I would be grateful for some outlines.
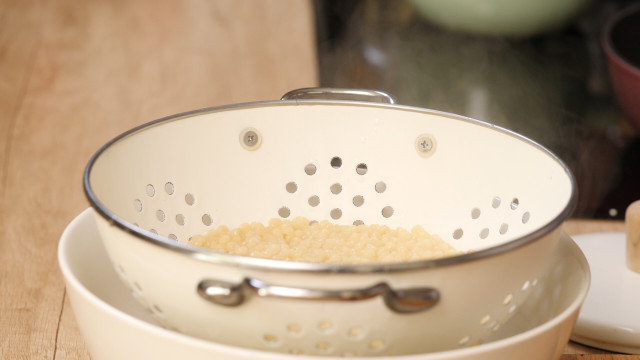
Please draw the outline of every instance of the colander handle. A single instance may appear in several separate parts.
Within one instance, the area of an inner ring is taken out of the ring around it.
[[[413,313],[425,310],[434,306],[440,299],[439,291],[432,288],[414,288],[395,290],[385,283],[379,283],[367,288],[357,289],[332,290],[297,288],[271,285],[256,279],[245,278],[241,283],[232,283],[216,280],[205,280],[200,282],[197,289],[200,296],[209,301],[224,306],[239,306],[251,296],[301,300],[326,301],[356,301],[369,299],[378,296],[382,296],[387,307],[395,312],[402,313]]]
[[[317,87],[313,88],[303,88],[290,91],[283,95],[281,100],[311,100],[315,99],[336,100],[343,100],[364,101],[381,103],[396,104],[396,99],[392,95],[378,90],[358,89],[326,88],[327,87]]]

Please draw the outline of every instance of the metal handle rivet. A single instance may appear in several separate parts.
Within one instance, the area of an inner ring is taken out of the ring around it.
[[[240,137],[240,142],[243,147],[247,150],[252,151],[258,149],[260,146],[262,141],[262,137],[258,130],[251,128],[247,128],[241,132]]]
[[[436,140],[432,135],[428,134],[420,134],[416,139],[414,144],[417,152],[420,156],[427,157],[431,156],[435,152],[436,146]]]

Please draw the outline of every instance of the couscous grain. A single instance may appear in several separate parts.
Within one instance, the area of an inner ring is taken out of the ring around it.
[[[457,251],[438,236],[429,234],[420,226],[415,226],[410,232],[401,227],[393,229],[382,225],[337,225],[327,221],[310,223],[307,218],[299,217],[292,220],[271,219],[267,226],[260,223],[245,223],[234,230],[222,225],[203,235],[194,236],[189,244],[226,253],[245,256],[290,261],[345,264],[393,262],[399,262],[437,258],[455,255]]]

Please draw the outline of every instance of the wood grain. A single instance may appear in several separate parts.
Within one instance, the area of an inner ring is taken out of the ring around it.
[[[54,359],[58,360],[61,359],[67,360],[84,359],[90,359],[90,355],[86,347],[81,333],[75,320],[75,318],[67,296],[64,297],[63,309],[59,320],[58,331],[54,352]]]
[[[580,219],[570,219],[563,224],[563,230],[570,235],[575,235],[587,233],[606,232],[625,232],[625,226],[624,221],[604,220]]]
[[[560,360],[639,360],[640,356],[634,355],[609,354],[608,354],[565,354],[561,356]]]
[[[277,99],[289,89],[318,85],[311,4],[306,0],[275,0],[250,2],[193,0],[189,1],[156,0],[126,1],[0,1],[0,350],[0,359],[87,359],[88,355],[80,338],[69,307],[64,305],[64,287],[56,262],[57,241],[66,224],[87,205],[81,187],[82,170],[91,154],[110,138],[134,126],[169,114],[209,106],[236,102]]]

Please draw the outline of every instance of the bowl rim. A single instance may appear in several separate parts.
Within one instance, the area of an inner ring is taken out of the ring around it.
[[[61,236],[57,250],[58,264],[67,285],[79,294],[84,301],[130,326],[158,337],[177,342],[209,351],[230,352],[236,355],[244,356],[248,359],[262,359],[266,360],[285,359],[292,359],[317,360],[318,356],[300,355],[294,355],[272,352],[266,352],[208,341],[166,329],[126,313],[114,306],[107,303],[87,288],[77,277],[71,268],[66,249],[70,244],[73,233],[78,227],[83,226],[92,215],[93,209],[87,208],[73,219],[67,226]],[[379,359],[410,360],[441,360],[466,358],[473,355],[494,351],[500,348],[510,346],[540,335],[558,326],[578,312],[588,293],[591,275],[587,260],[576,243],[567,235],[562,233],[560,241],[567,241],[568,245],[576,256],[584,275],[584,280],[574,299],[557,315],[541,324],[530,329],[508,337],[476,346],[423,354],[416,354],[379,357]],[[328,360],[338,359],[338,357],[327,356]]]
[[[301,100],[282,100],[241,103],[211,107],[175,114],[151,121],[133,128],[113,138],[96,151],[87,164],[83,176],[83,186],[86,197],[96,212],[111,224],[139,239],[161,247],[202,261],[259,270],[274,271],[332,273],[383,273],[400,272],[448,266],[475,261],[498,255],[534,242],[557,229],[574,210],[577,202],[577,186],[573,175],[567,165],[553,153],[538,143],[513,131],[493,124],[451,113],[411,106],[348,100]],[[278,106],[308,106],[311,105],[331,105],[365,107],[373,107],[412,112],[449,118],[455,120],[467,122],[497,131],[521,141],[537,149],[548,156],[564,170],[571,187],[571,193],[563,209],[547,223],[532,232],[502,244],[479,250],[447,257],[424,260],[416,260],[405,262],[350,264],[336,264],[301,262],[267,259],[222,253],[177,242],[138,227],[119,217],[99,201],[91,186],[90,178],[92,168],[100,156],[115,143],[148,128],[198,115],[227,111]]]

